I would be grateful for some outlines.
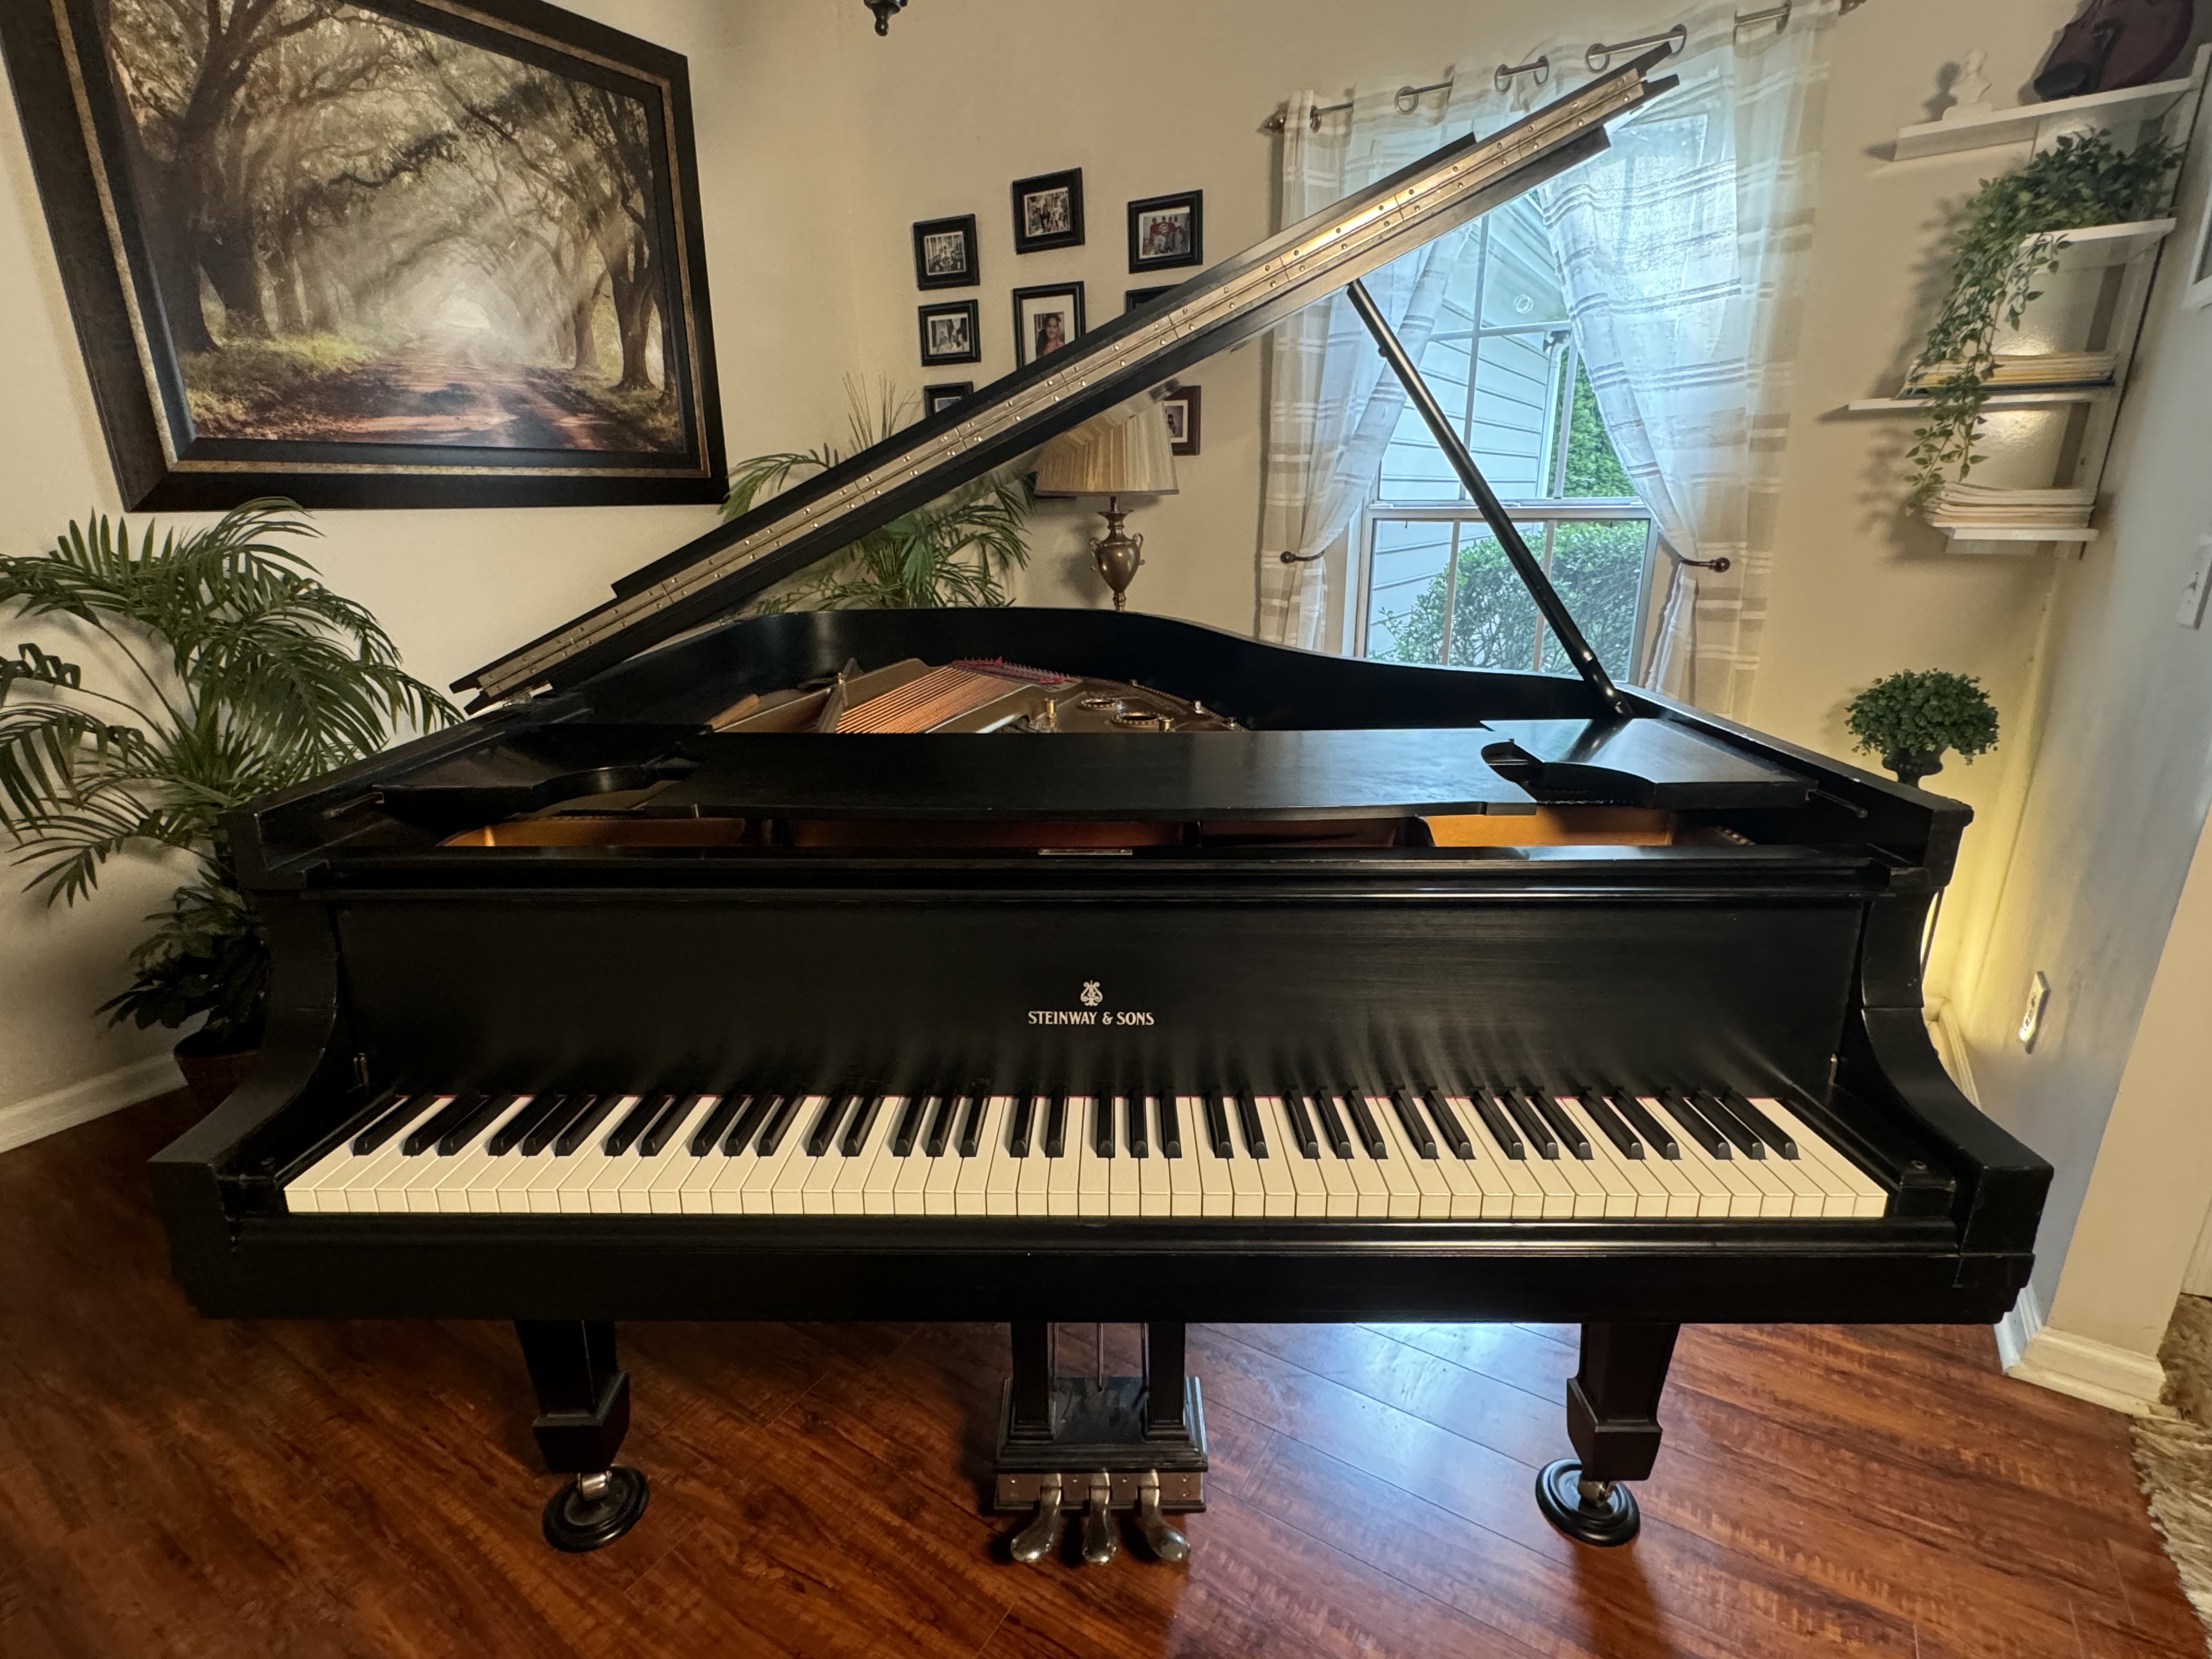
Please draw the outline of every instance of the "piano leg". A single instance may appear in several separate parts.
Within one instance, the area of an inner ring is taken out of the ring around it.
[[[558,1550],[579,1553],[601,1548],[625,1534],[643,1514],[649,1495],[647,1480],[639,1469],[615,1465],[613,1460],[629,1425],[629,1381],[616,1362],[614,1328],[611,1322],[516,1322],[516,1329],[540,1409],[532,1429],[549,1472],[574,1476],[548,1504],[544,1513],[544,1535]]]
[[[1624,1482],[1649,1477],[1662,1437],[1656,1413],[1679,1328],[1677,1325],[1586,1324],[1583,1328],[1581,1368],[1567,1387],[1568,1429],[1579,1458],[1555,1462],[1540,1471],[1535,1485],[1540,1510],[1556,1528],[1576,1540],[1601,1547],[1625,1544],[1635,1536],[1641,1522],[1636,1501]]]

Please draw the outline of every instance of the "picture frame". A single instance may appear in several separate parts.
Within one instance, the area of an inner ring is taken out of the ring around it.
[[[45,0],[0,8],[0,44],[119,494],[127,510],[218,510],[275,495],[317,508],[720,502],[726,486],[686,60],[679,54],[538,0],[358,0],[303,33],[282,9],[258,8],[219,42],[164,27],[154,0]],[[227,87],[179,143],[179,89]],[[351,88],[334,70],[362,52],[382,52],[387,70]],[[604,243],[586,225],[610,198],[623,204],[623,228]],[[312,128],[289,119],[311,77],[323,75]],[[513,106],[504,121],[478,107],[495,89]],[[201,76],[219,49],[228,72]]]
[[[1079,281],[1016,289],[1012,295],[1016,362],[1020,368],[1073,343],[1085,332],[1085,284]]]
[[[2191,309],[2212,307],[2212,169],[2207,169],[2193,256],[2191,260],[2181,303],[2184,308]]]
[[[921,389],[924,417],[940,414],[971,396],[974,391],[973,380],[925,386]]]
[[[1172,292],[1181,284],[1171,283],[1155,286],[1124,289],[1124,313],[1131,311]]]
[[[977,222],[975,214],[915,222],[913,231],[917,288],[924,290],[970,287],[980,284]]]
[[[972,300],[925,305],[918,307],[921,359],[923,367],[975,362],[981,361],[979,302]]]
[[[1128,270],[1132,274],[1203,264],[1203,191],[1191,191],[1129,202],[1127,205]]]
[[[1195,457],[1201,453],[1201,428],[1202,388],[1194,386],[1175,385],[1160,400],[1168,424],[1172,453],[1177,457]]]
[[[1017,255],[1084,246],[1085,239],[1082,169],[1076,168],[1014,180],[1011,189],[1014,244]]]

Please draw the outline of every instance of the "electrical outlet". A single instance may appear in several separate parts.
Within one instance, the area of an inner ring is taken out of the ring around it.
[[[2212,534],[2199,538],[2195,562],[2177,614],[2177,619],[2181,625],[2193,629],[2201,629],[2209,597],[2212,597]]]
[[[2033,976],[2017,1032],[2019,1040],[2024,1048],[2033,1052],[2051,997],[2051,986],[2045,974],[2039,970]]]

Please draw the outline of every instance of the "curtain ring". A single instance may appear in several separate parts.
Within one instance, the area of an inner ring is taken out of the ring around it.
[[[1593,43],[1585,53],[1586,66],[1591,73],[1601,73],[1608,67],[1613,53],[1634,48],[1667,43],[1672,54],[1679,55],[1686,46],[1688,31],[1686,25],[1679,23],[1662,33],[1642,37],[1616,44]]]
[[[1499,64],[1494,73],[1493,84],[1500,94],[1509,91],[1514,78],[1523,74],[1532,74],[1534,84],[1540,87],[1547,83],[1550,77],[1549,57],[1546,56],[1520,65]]]

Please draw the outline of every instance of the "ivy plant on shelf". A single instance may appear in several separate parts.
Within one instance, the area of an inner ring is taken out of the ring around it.
[[[268,986],[268,950],[260,919],[236,882],[221,817],[227,811],[378,751],[403,728],[431,729],[459,718],[445,697],[402,671],[395,645],[368,610],[328,589],[285,539],[317,533],[293,502],[273,498],[248,502],[191,534],[139,534],[103,516],[69,530],[43,555],[0,557],[0,615],[55,628],[46,643],[22,642],[0,661],[0,820],[32,873],[25,889],[53,904],[86,898],[112,860],[189,860],[189,870],[131,957],[132,984],[100,1009],[114,1020],[174,1028],[204,1014],[203,1028],[180,1045],[180,1059],[237,1054],[257,1045]]]
[[[1859,750],[1879,754],[1881,765],[1903,783],[1917,786],[1922,779],[1942,769],[1942,755],[1954,750],[1968,761],[1994,748],[1999,737],[1999,716],[1976,677],[1940,670],[1899,672],[1878,680],[1855,696],[1846,708],[1846,722]]]
[[[986,475],[860,537],[828,562],[826,573],[782,585],[753,606],[763,612],[796,609],[903,609],[1003,606],[1012,602],[1004,580],[1029,561],[1025,531],[1035,498],[1030,473],[1012,467]],[[837,465],[848,453],[828,443],[814,450],[763,454],[735,465],[721,516],[732,520],[798,480]],[[865,449],[907,424],[915,405],[881,386],[872,409],[849,382],[851,453]]]
[[[1909,452],[1913,506],[1929,502],[1953,476],[1963,482],[1983,457],[1973,451],[1996,361],[1999,330],[2017,327],[2030,303],[2042,295],[2035,283],[2059,264],[2068,232],[2151,218],[2163,208],[2184,148],[2156,135],[2124,150],[2108,131],[2082,135],[2063,135],[2013,173],[1986,180],[1962,208],[1950,262],[1950,291],[1913,367],[1909,383],[1927,387],[1927,416]]]

